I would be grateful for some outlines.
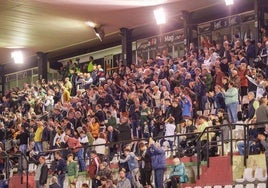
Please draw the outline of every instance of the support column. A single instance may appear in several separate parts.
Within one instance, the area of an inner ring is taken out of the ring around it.
[[[263,11],[261,7],[262,7],[262,0],[255,0],[254,3],[254,7],[255,21],[254,26],[255,24],[255,37],[254,39],[256,44],[260,39],[261,35],[260,31],[261,27],[264,23],[262,22],[264,22],[263,18],[264,20],[264,15]]]
[[[122,48],[123,62],[124,66],[130,66],[132,63],[132,43],[131,39],[132,34],[132,30],[131,30],[127,28],[122,28],[120,29],[122,38],[121,42]]]
[[[191,13],[190,13],[187,11],[182,11],[183,22],[184,26],[184,33],[186,41],[185,44],[188,48],[190,46],[188,45],[192,42],[193,42],[192,24],[191,21]]]
[[[5,65],[1,65],[0,68],[0,88],[1,86],[0,90],[2,90],[0,92],[3,97],[5,93],[5,85],[6,81],[5,72]]]
[[[48,72],[47,67],[47,54],[46,54],[42,52],[37,52],[36,55],[37,53],[37,57],[38,73],[38,79],[40,80],[45,79],[46,83],[47,81],[47,70]]]

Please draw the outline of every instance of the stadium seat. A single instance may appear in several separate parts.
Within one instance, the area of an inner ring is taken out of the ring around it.
[[[245,168],[244,170],[243,177],[239,179],[234,180],[238,183],[249,182],[254,182],[255,180],[255,178],[253,176],[253,169],[251,168]]]
[[[254,184],[250,183],[251,184],[246,184],[245,188],[254,188],[256,186]]]
[[[233,188],[233,185],[225,185],[224,188]]]
[[[222,186],[220,185],[216,185],[212,188],[222,188]]]
[[[200,186],[194,186],[194,188],[203,188]]]
[[[212,186],[205,186],[202,188],[212,188]]]
[[[242,184],[236,184],[234,188],[244,188],[244,185]]]
[[[255,169],[254,177],[257,181],[264,182],[266,181],[267,177],[266,170],[265,172],[263,168],[259,168],[259,167]]]
[[[266,183],[258,183],[257,186],[257,188],[266,188]]]

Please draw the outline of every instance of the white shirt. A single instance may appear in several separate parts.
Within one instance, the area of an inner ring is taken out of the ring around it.
[[[105,152],[105,145],[101,145],[99,146],[95,146],[95,149],[98,154],[103,154],[104,156]],[[93,145],[104,144],[106,143],[106,140],[102,138],[97,138],[97,139],[93,141]]]
[[[175,134],[176,125],[175,124],[167,123],[165,126],[165,136],[171,136]],[[174,141],[174,137],[167,137],[169,138],[164,138],[167,140]]]

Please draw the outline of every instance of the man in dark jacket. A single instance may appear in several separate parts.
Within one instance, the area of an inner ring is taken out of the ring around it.
[[[45,162],[45,158],[44,156],[40,156],[39,159],[39,165],[38,165],[36,170],[35,173],[35,178],[34,178],[35,180],[36,188],[44,188],[47,183],[48,175],[48,167]]]
[[[154,140],[151,137],[149,140],[149,146],[148,150],[151,156],[152,163],[152,167],[154,171],[155,177],[154,175],[155,187],[159,188],[163,188],[163,182],[164,174],[166,167],[166,161],[165,152],[160,146],[160,145],[155,144]]]
[[[118,141],[121,141],[122,143],[121,148],[122,150],[124,147],[128,142],[129,141],[131,140],[131,129],[128,123],[128,118],[123,116],[122,118],[121,116],[121,123],[118,128],[119,133],[118,136]],[[125,142],[122,142],[123,140]]]
[[[151,180],[152,168],[151,157],[149,151],[148,152],[147,147],[144,142],[141,142],[139,145],[139,146],[141,153],[141,159],[140,170],[141,180],[140,178],[141,183],[144,187],[150,185],[151,185]]]
[[[62,157],[62,155],[60,151],[59,151],[55,153],[55,157],[57,161],[56,171],[55,174],[57,174],[58,178],[58,182],[61,188],[63,188],[63,186],[65,178],[67,167],[66,159],[65,161]]]

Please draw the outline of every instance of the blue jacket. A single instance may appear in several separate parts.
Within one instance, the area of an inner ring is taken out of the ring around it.
[[[178,164],[177,166],[173,166],[172,170],[170,174],[170,177],[175,176],[179,176],[180,178],[180,182],[183,183],[188,181],[186,177],[186,172],[185,167],[183,163]]]
[[[154,170],[161,169],[165,169],[166,167],[166,162],[165,151],[161,148],[156,147],[153,143],[149,149],[148,147],[148,150],[151,155],[152,163],[152,167]]]

